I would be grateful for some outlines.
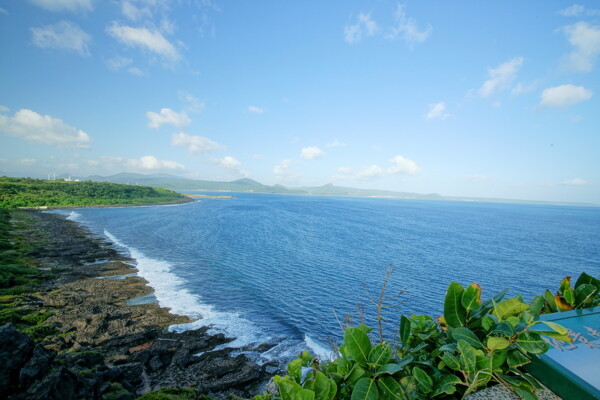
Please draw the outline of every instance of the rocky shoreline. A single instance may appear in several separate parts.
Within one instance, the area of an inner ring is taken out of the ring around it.
[[[26,335],[19,332],[10,324],[0,327],[0,359],[8,360],[0,375],[0,392],[8,395],[7,399],[133,399],[145,393],[162,388],[192,387],[197,394],[207,394],[220,399],[231,395],[246,397],[256,394],[276,369],[274,365],[258,365],[243,354],[223,345],[231,341],[222,334],[208,334],[209,326],[176,334],[165,329],[172,324],[190,322],[187,317],[174,314],[154,303],[128,305],[127,300],[152,294],[153,290],[145,280],[135,275],[134,261],[121,254],[108,242],[93,235],[78,224],[56,213],[27,212],[30,222],[28,227],[43,244],[35,247],[28,255],[39,262],[39,269],[53,272],[57,277],[42,284],[38,292],[27,295],[27,306],[52,314],[44,323],[56,332],[36,344]]]

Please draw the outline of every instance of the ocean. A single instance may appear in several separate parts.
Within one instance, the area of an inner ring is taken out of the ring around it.
[[[393,265],[385,296],[396,297],[386,303],[396,305],[384,311],[385,338],[392,341],[396,338],[400,315],[423,314],[441,316],[446,287],[453,280],[467,286],[470,282],[480,283],[484,299],[505,288],[510,288],[509,297],[520,293],[527,301],[547,288],[554,292],[565,275],[577,276],[583,271],[596,276],[600,275],[600,208],[564,206],[329,197],[258,194],[235,194],[233,199],[206,199],[182,205],[92,209],[62,211],[97,234],[110,240],[121,250],[135,258],[139,272],[155,290],[154,300],[176,313],[191,316],[196,322],[170,327],[174,332],[210,324],[213,332],[222,332],[237,340],[227,346],[240,348],[259,362],[290,359],[300,350],[307,349],[324,358],[329,355],[329,342],[340,343],[345,322],[349,315],[353,324],[365,320],[368,325],[376,328],[374,302],[379,296],[387,271]],[[262,342],[274,345],[269,351],[255,350]]]

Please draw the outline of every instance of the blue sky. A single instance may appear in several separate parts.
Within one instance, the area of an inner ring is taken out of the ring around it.
[[[559,1],[353,1],[81,0],[0,0],[0,174],[43,177],[52,172],[82,176],[123,172],[168,173],[198,179],[230,181],[245,176],[270,185],[315,186],[326,184],[450,195],[600,203],[600,3]]]

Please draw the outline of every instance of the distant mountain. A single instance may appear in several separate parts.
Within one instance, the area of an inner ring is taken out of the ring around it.
[[[554,204],[585,205],[589,206],[593,204],[534,201],[507,199],[497,199],[442,196],[436,193],[423,194],[372,189],[363,189],[339,186],[329,183],[323,186],[290,188],[277,184],[272,186],[263,184],[247,177],[229,182],[197,180],[166,174],[147,174],[121,173],[107,177],[95,175],[84,178],[71,176],[72,179],[87,180],[149,186],[181,191],[208,191],[289,194],[331,196],[366,197],[378,197],[387,198],[450,201],[482,202],[533,204]]]

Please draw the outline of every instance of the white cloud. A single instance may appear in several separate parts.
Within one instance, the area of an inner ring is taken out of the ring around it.
[[[140,77],[145,75],[145,73],[140,69],[136,67],[130,67],[129,69],[128,67],[128,72],[133,75],[136,76]]]
[[[105,62],[108,68],[114,71],[118,71],[132,64],[133,60],[130,58],[119,56],[107,60],[106,62]]]
[[[420,172],[421,170],[414,161],[403,157],[398,155],[388,161],[394,164],[394,165],[388,168],[387,172],[391,174],[401,173],[403,174],[414,175]]]
[[[378,27],[376,22],[372,20],[370,14],[360,13],[355,24],[345,26],[344,31],[344,38],[347,43],[353,44],[361,41],[363,36],[371,37],[378,31]]]
[[[524,61],[524,57],[518,57],[502,64],[495,68],[489,69],[488,72],[490,79],[486,80],[478,92],[484,98],[488,97],[492,94],[503,90],[509,87],[512,82],[515,78],[517,73]]]
[[[585,22],[579,22],[565,27],[564,31],[567,36],[569,43],[575,48],[568,56],[568,66],[574,70],[588,72],[593,69],[593,65],[600,52],[600,28],[596,26],[592,26]]]
[[[148,127],[153,128],[158,128],[164,124],[170,124],[177,127],[182,127],[187,125],[191,123],[191,120],[185,112],[178,113],[169,108],[161,108],[160,113],[151,112],[147,112],[146,115],[149,121],[148,123]]]
[[[182,132],[173,135],[172,141],[172,145],[176,146],[180,146],[185,148],[193,153],[204,153],[214,151],[220,149],[221,147],[218,143],[211,140],[207,138],[200,136],[193,136]]]
[[[274,167],[273,172],[275,174],[282,177],[290,177],[294,175],[291,171],[290,169],[292,165],[292,161],[288,159],[285,159],[279,164]]]
[[[302,148],[301,153],[301,157],[308,160],[317,159],[318,159],[322,158],[325,154],[322,150],[315,146],[312,146],[308,147]]]
[[[38,6],[50,11],[73,11],[71,12],[81,11],[85,12],[93,10],[93,0],[30,0],[30,2]]]
[[[226,156],[221,159],[211,160],[214,164],[231,172],[240,177],[246,177],[249,175],[248,172],[240,168],[241,163],[238,160],[231,156]]]
[[[138,47],[149,51],[161,57],[165,60],[171,62],[176,62],[180,60],[180,55],[176,48],[158,31],[152,31],[145,28],[136,28],[114,23],[106,29],[110,35],[124,44],[131,47]]]
[[[577,185],[575,186],[587,185],[588,183],[588,182],[580,178],[576,178],[574,179],[562,182],[561,184],[566,185]]]
[[[429,25],[423,30],[419,30],[416,19],[407,17],[404,5],[398,4],[396,12],[394,16],[396,21],[396,26],[390,28],[386,38],[393,39],[401,38],[410,45],[423,42],[431,36],[433,29],[431,25]]]
[[[339,147],[343,147],[347,146],[347,143],[340,142],[339,140],[335,139],[335,140],[331,142],[326,144],[326,147],[333,147],[331,148]]]
[[[37,163],[37,160],[33,158],[27,158],[19,160],[19,163],[22,165],[29,166],[33,165]]]
[[[453,116],[451,113],[447,112],[446,103],[444,102],[437,102],[439,103],[431,104],[429,105],[430,109],[426,116],[427,119],[445,119]]]
[[[60,21],[58,23],[35,28],[31,28],[32,36],[32,40],[35,45],[41,48],[56,49],[66,51],[70,51],[78,53],[83,56],[89,56],[89,46],[92,40],[91,36],[74,23],[67,21]]]
[[[382,168],[375,164],[370,166],[366,167],[359,171],[355,174],[355,178],[361,180],[370,180],[378,178],[384,175],[384,172]]]
[[[536,85],[537,84],[533,83],[527,86],[521,83],[518,83],[511,91],[512,96],[513,95],[517,95],[529,93],[533,91],[535,89]]]
[[[596,16],[600,15],[600,10],[587,8],[584,6],[576,4],[561,10],[557,13],[566,17],[580,17],[585,15],[590,16]]]
[[[30,142],[67,148],[89,148],[90,136],[85,132],[68,125],[61,120],[47,115],[41,115],[29,109],[21,109],[12,116],[0,115],[0,132],[9,135],[22,138]]]
[[[338,167],[338,171],[343,174],[347,175],[352,174],[354,173],[354,169],[347,167],[340,167],[339,169]]]
[[[592,91],[587,89],[582,86],[576,86],[568,84],[558,86],[546,89],[542,92],[541,97],[540,107],[552,107],[565,108],[589,99],[592,97]]]
[[[179,94],[180,98],[187,103],[187,106],[184,111],[187,112],[192,112],[197,113],[201,112],[204,108],[205,104],[197,98],[194,96],[186,92],[180,91]]]
[[[11,110],[7,107],[3,105],[0,105],[0,113],[6,113],[10,111]]]
[[[256,113],[259,114],[264,113],[264,109],[259,107],[253,106],[249,106],[248,105],[247,110],[252,113]]]

